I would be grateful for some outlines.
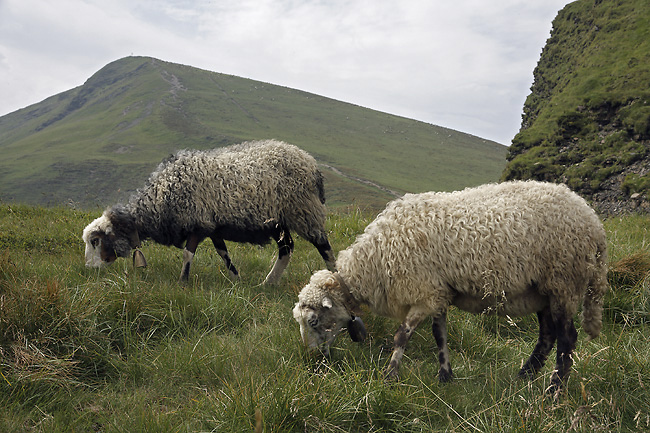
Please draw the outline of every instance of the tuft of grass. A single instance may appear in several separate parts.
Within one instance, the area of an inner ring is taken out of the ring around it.
[[[635,286],[642,283],[647,278],[650,271],[650,252],[646,251],[641,251],[623,258],[611,264],[608,275],[610,284],[618,286]]]

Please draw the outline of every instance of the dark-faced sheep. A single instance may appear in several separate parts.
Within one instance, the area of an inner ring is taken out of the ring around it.
[[[133,249],[139,248],[141,240],[150,239],[158,243],[183,249],[182,281],[188,279],[191,263],[199,243],[209,237],[232,277],[238,277],[238,272],[231,261],[224,241],[244,242],[263,245],[274,239],[278,247],[278,257],[264,283],[276,283],[289,262],[294,245],[290,232],[294,231],[316,247],[330,269],[334,269],[334,256],[324,228],[326,213],[322,176],[313,157],[296,147],[279,141],[269,140],[252,142],[206,151],[181,151],[161,164],[151,175],[144,188],[136,192],[125,206],[117,205],[110,208],[85,228],[83,238],[86,244],[85,255],[87,267],[97,267],[111,263],[118,257],[128,257]],[[136,249],[133,258],[143,258]]]
[[[338,272],[317,271],[301,292],[293,313],[299,324],[303,340],[309,347],[329,353],[329,346],[341,329],[347,327],[353,340],[361,340],[365,335],[363,324],[357,317],[360,306],[367,305],[372,312],[399,320],[401,324],[394,338],[394,350],[386,372],[388,378],[396,377],[406,345],[417,327],[426,317],[433,316],[433,333],[438,347],[439,379],[444,382],[452,378],[447,342],[446,315],[450,305],[477,314],[485,312],[514,316],[536,313],[539,321],[539,338],[532,353],[519,372],[520,376],[531,377],[539,371],[557,341],[556,369],[551,378],[552,390],[557,391],[569,375],[577,336],[573,318],[581,303],[583,307],[583,330],[592,338],[598,336],[602,325],[602,305],[607,286],[606,276],[607,266],[606,237],[601,221],[585,201],[565,186],[530,181],[492,184],[451,193],[408,194],[390,203],[348,249],[339,253],[336,265]]]

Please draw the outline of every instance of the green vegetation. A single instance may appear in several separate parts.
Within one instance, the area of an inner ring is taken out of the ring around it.
[[[561,11],[553,22],[553,30],[534,72],[535,81],[524,107],[524,115],[521,132],[514,137],[508,156],[509,162],[503,174],[502,179],[533,179],[564,182],[573,189],[589,196],[607,186],[606,181],[619,174],[628,175],[637,162],[647,162],[650,155],[650,3],[644,0],[584,0],[571,3]],[[650,190],[649,182],[635,182],[631,178],[623,192],[647,194]]]
[[[190,283],[184,288],[176,283],[181,264],[180,251],[149,243],[143,247],[150,267],[135,270],[127,259],[101,271],[84,268],[81,230],[96,215],[65,208],[48,208],[0,204],[0,432],[142,431],[157,432],[253,431],[256,409],[261,412],[264,431],[271,432],[379,432],[464,431],[471,432],[642,431],[650,429],[650,331],[649,324],[650,217],[638,216],[607,219],[612,289],[606,299],[603,334],[589,343],[580,330],[574,368],[566,393],[556,402],[544,393],[553,365],[550,361],[533,383],[517,380],[516,373],[538,337],[535,317],[513,319],[471,315],[452,308],[449,318],[450,348],[456,379],[442,386],[436,379],[435,341],[425,325],[411,341],[399,383],[384,384],[379,375],[388,360],[397,323],[368,313],[364,318],[370,335],[366,344],[354,344],[342,335],[333,347],[332,359],[327,362],[304,351],[291,311],[299,290],[323,263],[315,249],[298,238],[295,255],[278,287],[259,286],[272,263],[274,248],[231,244],[232,256],[241,271],[241,281],[228,281],[219,258],[207,242],[199,247]],[[327,222],[336,251],[348,246],[374,216],[349,206],[331,214]]]
[[[275,138],[295,144],[313,154],[323,167],[328,179],[327,189],[331,204],[382,208],[393,196],[386,188],[401,193],[434,190],[453,190],[497,180],[505,164],[506,147],[471,135],[372,110],[292,89],[142,57],[128,57],[107,65],[79,87],[0,118],[0,174],[0,199],[7,201],[51,205],[72,201],[82,207],[105,206],[128,197],[129,192],[141,186],[148,175],[162,159],[180,148],[212,148],[246,140]]]

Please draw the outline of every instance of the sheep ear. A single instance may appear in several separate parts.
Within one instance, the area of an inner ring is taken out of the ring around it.
[[[367,336],[367,332],[364,324],[361,318],[356,316],[349,320],[347,328],[348,332],[351,338],[354,342],[363,342]]]
[[[329,309],[333,307],[333,304],[330,298],[328,297],[324,297],[322,302],[322,306],[325,308]]]

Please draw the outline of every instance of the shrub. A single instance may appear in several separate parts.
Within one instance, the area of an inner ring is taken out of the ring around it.
[[[650,174],[642,175],[642,176],[635,173],[631,173],[626,176],[622,184],[622,189],[625,194],[630,195],[635,193],[644,194],[648,196],[650,192]]]
[[[640,135],[641,140],[650,138],[650,106],[646,106],[638,107],[638,103],[630,106],[621,111],[621,119],[623,124],[631,133]]]

